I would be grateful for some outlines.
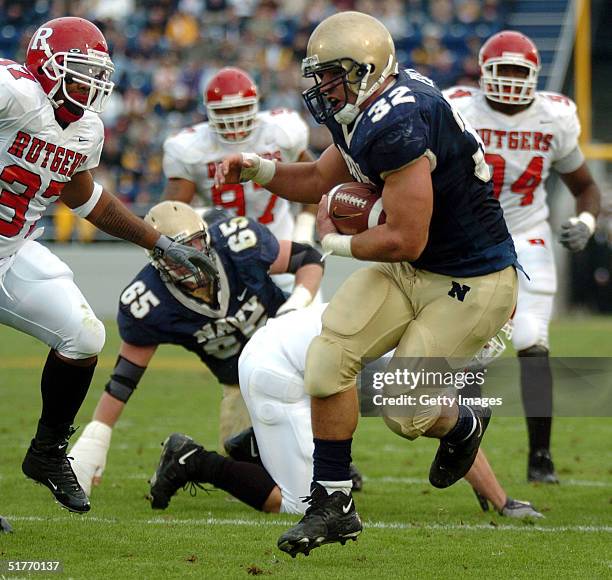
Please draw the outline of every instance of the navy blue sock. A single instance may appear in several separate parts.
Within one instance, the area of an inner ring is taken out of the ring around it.
[[[442,438],[444,441],[452,443],[458,443],[468,438],[477,427],[477,420],[471,408],[465,405],[458,405],[459,414],[456,425]]]
[[[352,439],[342,440],[326,440],[314,438],[313,471],[313,481],[346,481],[351,479],[350,472]]]

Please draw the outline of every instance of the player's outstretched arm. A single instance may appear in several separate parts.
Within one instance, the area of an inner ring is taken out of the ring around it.
[[[117,361],[94,413],[93,419],[85,428],[70,452],[72,458],[72,466],[76,476],[88,496],[91,492],[91,488],[100,484],[105,467],[111,440],[112,430],[115,424],[145,371],[158,346],[136,346],[123,342],[121,346]]]
[[[351,177],[345,162],[337,148],[332,145],[326,149],[318,160],[310,162],[284,163],[264,159],[253,153],[247,153],[231,155],[225,158],[218,164],[215,176],[216,185],[220,186],[230,183],[237,183],[251,180],[261,185],[278,196],[291,201],[306,203],[318,203],[324,193],[328,192],[334,185],[355,180]]]
[[[565,247],[574,252],[583,250],[586,246],[595,229],[595,221],[600,209],[601,193],[587,166],[584,162],[579,168],[572,172],[559,174],[576,199],[576,216],[564,223],[561,228],[560,241]]]
[[[152,250],[157,256],[167,258],[176,264],[186,268],[197,278],[216,276],[217,272],[214,262],[202,252],[192,247],[176,243],[166,236],[161,235],[151,226],[135,215],[122,203],[98,184],[95,184],[89,171],[76,173],[62,191],[61,198],[63,202],[80,216],[85,218],[98,228],[111,235],[134,243],[146,249]]]

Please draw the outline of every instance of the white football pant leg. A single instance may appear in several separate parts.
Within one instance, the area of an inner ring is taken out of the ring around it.
[[[248,352],[244,352],[240,360],[240,384],[244,399],[250,414],[263,465],[279,487],[282,495],[281,513],[304,513],[307,506],[299,498],[310,495],[309,487],[312,477],[312,456],[314,448],[311,425],[310,398],[304,393],[304,381],[287,362],[275,353],[271,356],[266,354],[265,344],[260,344],[263,348],[250,348],[252,341],[247,344]]]
[[[73,273],[65,263],[38,242],[28,241],[19,250],[14,261],[3,277],[0,289],[0,323],[13,327],[42,341],[67,358],[76,359],[88,358],[98,354],[104,345],[105,331],[103,324],[96,317],[87,301],[73,281]]]
[[[106,465],[107,456],[111,441],[112,429],[111,427],[99,421],[92,421],[86,426],[81,435],[68,454],[73,458],[71,464],[79,483],[87,495],[90,496],[94,477],[101,478]]]
[[[512,340],[514,347],[518,351],[537,345],[549,348],[548,329],[553,307],[554,297],[557,287],[557,280],[552,245],[552,237],[549,223],[545,223],[515,237],[514,240],[519,262],[523,267],[530,280],[519,272],[519,288],[516,312],[513,318],[514,326]]]

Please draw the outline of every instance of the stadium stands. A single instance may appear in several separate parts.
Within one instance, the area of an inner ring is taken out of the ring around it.
[[[478,75],[477,54],[481,41],[502,27],[505,15],[500,0],[248,0],[89,0],[72,3],[72,14],[92,19],[101,27],[110,43],[116,70],[114,78],[117,87],[103,117],[106,129],[106,144],[96,178],[126,202],[145,209],[160,198],[164,185],[161,163],[161,147],[165,138],[182,127],[204,120],[205,114],[201,99],[202,90],[210,76],[223,65],[236,64],[251,72],[260,86],[264,108],[286,107],[301,110],[299,63],[309,34],[322,19],[339,9],[355,9],[375,15],[389,27],[396,41],[400,62],[414,66],[445,87],[456,82],[474,82]],[[64,14],[65,3],[57,0],[6,0],[0,3],[0,56],[19,61],[23,59],[26,41],[36,26],[48,19]],[[328,141],[313,128],[313,146],[315,150],[324,148]],[[53,226],[49,223],[45,237],[54,238]]]

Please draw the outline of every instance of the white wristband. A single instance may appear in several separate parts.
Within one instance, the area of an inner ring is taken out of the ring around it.
[[[325,236],[324,237],[321,243],[324,253],[329,254],[346,257],[353,257],[351,246],[352,235],[347,235],[330,233]]]
[[[595,232],[596,224],[596,218],[589,212],[584,211],[578,217],[570,218],[570,223],[574,224],[579,221],[586,225],[591,235]]]
[[[316,217],[311,212],[304,211],[297,215],[292,238],[294,242],[300,242],[312,245],[314,244],[314,232],[316,221]]]
[[[272,180],[275,174],[276,169],[276,165],[274,161],[267,159],[265,159],[254,153],[243,153],[242,158],[243,162],[248,161],[252,162],[252,167],[242,167],[240,177],[241,182],[251,180],[259,184],[264,186]]]

